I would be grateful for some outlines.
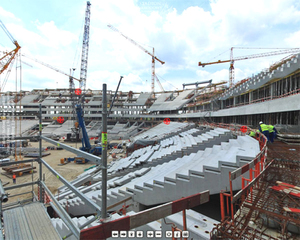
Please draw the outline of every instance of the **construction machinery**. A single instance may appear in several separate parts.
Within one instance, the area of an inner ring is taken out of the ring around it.
[[[81,146],[80,150],[96,155],[101,155],[102,151],[102,148],[95,145],[93,147],[90,143],[88,135],[86,129],[85,122],[83,118],[83,112],[82,108],[80,104],[78,104],[74,107],[76,107],[76,112],[78,120],[79,125],[81,129],[82,135],[82,148]]]
[[[21,47],[20,46],[7,29],[1,20],[0,21],[0,26],[4,31],[11,41],[12,41],[16,48],[13,50],[9,52],[5,52],[4,55],[5,56],[0,57],[0,74],[1,74],[6,70],[7,70],[9,66],[12,67],[12,64],[11,64],[15,59]],[[4,89],[5,83],[5,82],[0,85],[0,92]]]
[[[159,81],[155,74],[155,60],[159,62],[163,65],[165,62],[161,60],[156,57],[154,52],[154,48],[151,49],[153,49],[153,53],[151,53],[143,47],[133,40],[125,35],[116,28],[115,27],[111,25],[106,25],[114,31],[117,32],[133,44],[140,48],[142,50],[146,53],[152,57],[152,66],[151,83],[151,92],[154,93],[155,91],[155,78]]]
[[[72,76],[71,78],[70,76],[70,85],[69,89],[71,96],[72,111],[73,115],[73,120],[75,120],[76,111],[76,105],[80,104],[81,108],[81,116],[83,119],[84,113],[84,109],[85,93],[86,87],[87,69],[88,57],[89,43],[89,39],[90,17],[90,8],[91,4],[88,0],[85,15],[85,21],[83,39],[82,51],[81,62],[81,67],[80,76],[79,87],[80,93],[77,98],[74,93],[76,92],[75,87]],[[79,135],[80,129],[81,127],[79,123],[79,119],[78,117],[78,122],[75,122],[73,130],[76,140]]]
[[[234,83],[234,62],[240,60],[255,59],[253,58],[265,57],[283,54],[294,53],[298,53],[300,52],[300,48],[291,48],[285,49],[269,52],[254,54],[245,56],[235,57],[234,59],[233,55],[233,51],[234,47],[232,47],[231,50],[230,59],[228,60],[220,60],[212,62],[205,63],[201,62],[198,63],[198,66],[206,67],[204,66],[208,65],[217,64],[221,63],[225,63],[229,62],[230,63],[229,72],[229,87],[232,87]]]
[[[86,129],[85,122],[83,116],[83,110],[81,104],[76,104],[75,107],[77,117],[78,121],[78,124],[77,129],[79,133],[79,128],[80,128],[82,136],[79,137],[81,137],[82,147],[78,148],[81,150],[85,152],[90,153],[94,155],[99,156],[102,154],[102,147],[97,145],[91,145]],[[61,159],[61,164],[65,164],[71,161],[73,161],[76,163],[84,163],[88,162],[88,160],[80,156],[77,156],[73,158],[67,158]]]

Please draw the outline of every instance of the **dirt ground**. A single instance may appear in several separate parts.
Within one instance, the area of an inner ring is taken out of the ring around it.
[[[47,163],[67,180],[70,181],[76,178],[79,174],[83,173],[85,169],[95,165],[92,161],[84,164],[77,164],[73,162],[63,165],[61,165],[60,158],[74,157],[76,155],[63,149],[62,150],[47,150],[47,152],[51,154],[42,158],[47,162]],[[34,185],[34,187],[30,186],[9,190],[5,192],[9,194],[7,204],[26,199],[32,198],[32,193],[25,193],[34,191],[37,196],[37,185]],[[43,177],[47,187],[49,188],[51,192],[55,194],[57,190],[57,188],[63,185],[61,181],[51,172],[44,166],[42,166]],[[33,164],[36,168],[33,173],[25,173],[21,176],[17,176],[16,184],[20,184],[39,180],[39,165],[36,161]],[[7,175],[6,171],[0,168],[0,178],[4,187],[13,186],[12,174]],[[63,143],[76,148],[81,147],[81,143]],[[40,143],[36,142],[30,142],[28,147],[38,147]],[[43,141],[42,143],[42,147],[45,148],[49,146],[55,146],[47,142]],[[108,149],[108,151],[108,165],[113,159]],[[25,160],[30,158],[23,158],[19,156],[17,160]],[[117,154],[117,158],[125,155],[124,153],[122,154]],[[12,156],[11,159],[15,159]]]

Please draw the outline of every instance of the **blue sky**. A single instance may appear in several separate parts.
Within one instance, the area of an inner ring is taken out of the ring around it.
[[[237,0],[151,0],[147,1],[133,0],[113,0],[109,1],[91,0],[91,17],[89,51],[87,87],[94,90],[101,89],[103,83],[107,83],[107,88],[115,91],[120,75],[125,76],[119,90],[124,91],[140,91],[147,92],[151,91],[151,57],[119,34],[108,28],[106,24],[111,24],[150,52],[155,47],[155,55],[166,63],[162,65],[157,61],[155,70],[165,90],[182,89],[182,84],[211,79],[216,82],[228,79],[228,63],[207,66],[203,68],[198,66],[198,61],[205,62],[230,59],[230,47],[240,47],[244,49],[234,49],[234,57],[269,51],[273,49],[246,49],[250,48],[294,48],[299,47],[300,33],[299,25],[300,15],[300,6],[297,0],[255,0],[251,1]],[[21,53],[38,59],[69,74],[69,68],[77,68],[73,76],[80,78],[80,61],[82,41],[82,32],[86,5],[86,1],[76,0],[39,0],[29,0],[23,1],[11,0],[0,2],[0,18],[9,31],[22,47]],[[22,90],[28,90],[41,88],[68,88],[68,77],[24,57],[21,60],[33,66],[22,64]],[[289,54],[235,62],[235,82],[250,77],[274,63]],[[10,50],[15,47],[0,28],[0,50]],[[12,71],[6,84],[5,91],[15,89],[15,77]],[[155,83],[155,91],[160,91],[159,85]],[[2,82],[5,77],[3,73],[0,78]]]

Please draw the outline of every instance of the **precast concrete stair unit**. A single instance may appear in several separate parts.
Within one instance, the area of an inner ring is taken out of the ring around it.
[[[210,194],[216,194],[223,190],[228,190],[228,173],[250,161],[259,153],[259,145],[256,140],[248,136],[238,136],[237,139],[231,139],[227,142],[223,142],[219,145],[215,145],[206,148],[163,163],[155,166],[146,166],[140,169],[131,168],[132,171],[122,176],[117,176],[110,179],[107,184],[108,188],[107,193],[107,206],[110,206],[132,196],[132,200],[127,200],[126,205],[136,203],[148,206],[168,202],[206,190],[210,190]],[[74,216],[93,214],[89,208],[80,199],[73,195],[67,195],[62,199],[61,197],[63,193],[60,193],[60,203]],[[97,204],[101,207],[101,183],[99,180],[98,184],[81,189],[85,194]],[[234,191],[240,189],[240,181],[235,181],[233,187]],[[111,210],[118,210],[122,207],[120,205]]]

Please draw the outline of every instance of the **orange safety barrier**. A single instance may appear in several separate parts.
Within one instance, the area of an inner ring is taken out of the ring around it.
[[[51,198],[50,197],[44,189],[43,188],[42,193],[43,203],[46,204],[50,203],[51,202]],[[40,202],[40,193],[39,195],[40,191],[38,187],[38,199]]]
[[[236,211],[237,207],[235,204],[237,200],[243,197],[242,193],[247,192],[247,194],[252,193],[252,186],[249,185],[257,178],[258,178],[265,167],[265,163],[267,156],[267,139],[263,134],[259,133],[257,138],[255,139],[259,141],[260,152],[252,161],[238,169],[232,172],[229,172],[230,193],[225,193],[225,191],[221,191],[220,195],[221,215],[221,222],[228,218],[234,219],[234,215]],[[219,124],[213,123],[207,123],[206,125],[213,127],[217,127],[224,128],[230,130],[238,135],[246,135],[240,131],[241,125],[224,124],[224,123]],[[235,195],[233,195],[233,181],[240,176],[242,181],[242,189]],[[247,172],[249,172],[249,177],[248,179],[242,176]],[[249,131],[253,131],[254,129],[248,128]]]

